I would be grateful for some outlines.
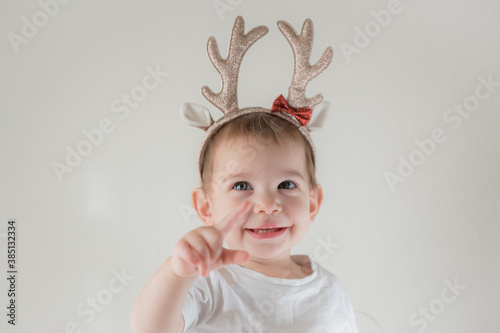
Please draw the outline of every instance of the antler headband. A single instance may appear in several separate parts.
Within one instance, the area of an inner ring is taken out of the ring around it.
[[[323,94],[318,94],[312,98],[306,98],[305,93],[306,85],[330,65],[333,55],[333,50],[331,46],[326,49],[317,63],[313,65],[309,64],[313,40],[313,25],[310,19],[305,19],[300,36],[298,35],[292,26],[284,21],[280,21],[276,24],[290,44],[294,54],[295,63],[293,79],[286,99],[281,95],[275,100],[270,110],[258,107],[239,109],[237,97],[237,88],[239,68],[244,54],[254,43],[268,32],[268,28],[264,26],[255,27],[246,34],[244,32],[244,19],[239,15],[234,22],[227,59],[221,57],[216,40],[213,36],[208,39],[207,48],[208,55],[212,63],[222,77],[222,88],[219,93],[215,93],[207,86],[202,87],[202,95],[223,112],[224,116],[215,122],[210,114],[208,109],[202,106],[191,103],[184,103],[181,108],[181,117],[187,124],[200,128],[206,132],[199,149],[198,156],[198,165],[201,181],[201,160],[208,138],[218,130],[221,126],[234,119],[245,114],[256,112],[269,112],[294,124],[303,135],[311,147],[313,154],[313,162],[316,167],[316,151],[309,132],[322,128],[330,103],[323,101]],[[314,110],[314,119],[310,120]]]

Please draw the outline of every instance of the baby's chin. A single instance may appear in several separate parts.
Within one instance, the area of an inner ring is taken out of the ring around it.
[[[259,261],[268,261],[266,260],[272,261],[285,258],[290,258],[291,248],[286,247],[268,246],[263,244],[257,247],[255,246],[249,246],[243,249],[249,253],[251,259]]]
[[[242,244],[235,245],[232,243],[225,241],[229,249],[238,250],[242,250],[248,252],[250,256],[250,259],[260,260],[269,260],[281,258],[285,256],[290,254],[291,249],[280,247],[282,246],[276,246],[276,244],[258,244],[254,245]]]

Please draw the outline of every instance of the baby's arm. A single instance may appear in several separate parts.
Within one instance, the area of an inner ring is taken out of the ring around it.
[[[149,280],[141,291],[133,307],[131,315],[131,328],[133,333],[155,333],[182,332],[184,328],[184,321],[182,313],[185,298],[190,287],[199,275],[206,277],[211,270],[216,270],[223,266],[231,264],[242,264],[248,260],[248,253],[244,251],[224,249],[223,244],[224,238],[231,229],[241,226],[247,219],[250,211],[250,204],[246,201],[236,210],[230,213],[218,223],[212,226],[199,227],[189,232],[175,245],[173,255],[165,261]]]

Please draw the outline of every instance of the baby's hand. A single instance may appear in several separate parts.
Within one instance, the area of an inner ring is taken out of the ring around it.
[[[248,260],[249,255],[246,251],[236,250],[230,250],[223,247],[223,241],[228,232],[234,228],[238,228],[248,219],[251,205],[250,202],[245,202],[233,212],[229,213],[219,222],[212,226],[205,226],[197,228],[189,232],[182,238],[177,243],[174,248],[174,253],[172,257],[172,268],[174,273],[181,278],[191,278],[198,275],[206,277],[211,270],[215,270],[223,266],[231,264],[242,264]]]

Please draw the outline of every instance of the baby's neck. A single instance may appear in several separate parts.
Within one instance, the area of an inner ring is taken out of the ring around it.
[[[247,262],[241,265],[242,267],[253,270],[267,276],[272,277],[290,279],[300,279],[309,276],[312,272],[311,264],[307,257],[308,256],[292,256],[288,255],[287,257],[269,259],[255,258],[251,257]]]

